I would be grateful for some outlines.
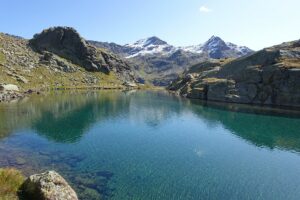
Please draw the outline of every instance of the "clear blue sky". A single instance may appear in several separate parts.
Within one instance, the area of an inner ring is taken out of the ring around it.
[[[300,39],[300,0],[2,0],[0,10],[0,32],[4,32],[22,36],[26,38],[31,38],[34,34],[48,27],[60,25],[65,26],[71,26],[77,29],[83,37],[93,40],[115,42],[121,44],[131,43],[139,39],[155,35],[171,44],[179,46],[197,44],[201,43],[207,40],[210,36],[215,35],[219,36],[225,40],[242,45],[246,45],[256,50],[286,41]]]

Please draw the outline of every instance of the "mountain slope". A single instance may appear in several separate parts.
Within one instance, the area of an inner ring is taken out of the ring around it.
[[[114,43],[110,43],[91,41],[89,43],[114,53],[128,60],[134,67],[135,74],[141,82],[149,82],[155,85],[166,86],[181,73],[189,68],[190,66],[199,62],[211,59],[230,58],[235,58],[247,55],[253,52],[253,51],[246,47],[239,46],[231,43],[225,43],[221,38],[213,36],[206,42],[202,45],[198,45],[186,47],[175,47],[160,39],[154,36],[140,40],[132,44],[120,45]]]
[[[130,66],[118,56],[88,44],[73,28],[65,27],[54,27],[43,31],[42,33],[36,35],[29,41],[18,37],[14,37],[6,34],[0,34],[0,77],[1,83],[11,83],[20,86],[24,89],[35,88],[68,87],[98,87],[103,86],[120,87],[124,81],[134,81],[133,73]]]
[[[212,101],[216,101],[268,105],[287,106],[300,107],[300,40],[267,48],[247,56],[233,60],[227,60],[223,62],[209,63],[201,63],[193,67],[169,86],[169,89],[177,92],[182,95],[187,97]]]

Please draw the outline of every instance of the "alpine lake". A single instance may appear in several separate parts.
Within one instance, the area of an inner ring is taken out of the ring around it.
[[[293,109],[264,108],[257,106],[209,103],[182,98],[162,91],[100,91],[80,92],[53,92],[47,95],[38,95],[16,102],[0,104],[0,167],[12,167],[20,169],[26,176],[50,170],[56,170],[68,181],[82,200],[177,200],[222,199],[240,200],[245,199],[296,200],[300,198],[300,111]]]

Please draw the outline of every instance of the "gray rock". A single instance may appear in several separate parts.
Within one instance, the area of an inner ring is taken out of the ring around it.
[[[133,87],[138,87],[138,85],[136,83],[132,82],[125,82],[122,84],[126,87],[130,87],[135,88]]]
[[[19,90],[18,86],[17,86],[13,84],[0,84],[0,91],[19,91]]]
[[[77,194],[75,192],[69,185],[65,180],[64,178],[60,176],[57,172],[53,171],[49,171],[41,174],[32,175],[26,180],[21,188],[22,192],[22,194],[26,198],[33,200],[78,200]]]

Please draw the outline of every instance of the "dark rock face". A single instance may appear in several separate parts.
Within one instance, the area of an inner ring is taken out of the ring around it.
[[[88,43],[95,46],[99,48],[106,49],[113,53],[118,55],[122,57],[124,57],[128,56],[128,52],[131,52],[133,48],[124,46],[114,43],[102,42],[92,41],[88,41]]]
[[[202,46],[203,51],[208,52],[209,57],[214,59],[218,59],[226,57],[226,55],[224,53],[225,51],[230,50],[230,49],[222,39],[218,37],[213,36]]]
[[[82,64],[87,70],[94,71],[98,71],[103,70],[107,72],[108,70],[106,65],[99,60],[95,59],[95,55],[92,54],[94,49],[86,44],[85,40],[81,38],[77,31],[72,28],[66,27],[56,27],[45,30],[41,34],[36,34],[32,40],[30,40],[30,44],[36,48],[41,51],[48,51],[63,57],[71,60],[75,63],[80,65]]]
[[[64,178],[54,171],[50,171],[43,173],[30,176],[23,184],[22,187],[22,196],[23,196],[28,199],[35,200],[78,200],[77,194],[75,192],[68,184],[64,179]]]
[[[116,56],[115,56],[95,47],[95,46],[88,44],[78,33],[75,29],[68,27],[55,27],[44,30],[40,34],[36,34],[32,40],[30,40],[30,45],[35,49],[42,52],[47,51],[69,60],[70,60],[75,64],[79,65],[83,67],[89,71],[99,71],[107,73],[114,71],[123,75],[125,71],[130,75],[130,69],[129,65]]]
[[[268,105],[287,106],[300,107],[300,49],[299,40],[265,49],[258,52],[247,57],[241,58],[223,63],[218,62],[212,63],[203,63],[195,66],[185,75],[193,74],[194,78],[189,80],[180,78],[168,88],[190,98],[195,98],[214,101]]]

